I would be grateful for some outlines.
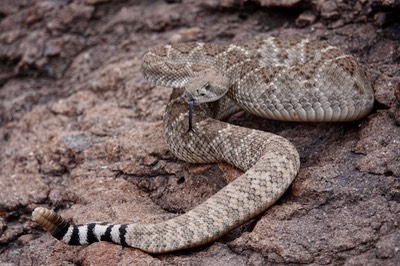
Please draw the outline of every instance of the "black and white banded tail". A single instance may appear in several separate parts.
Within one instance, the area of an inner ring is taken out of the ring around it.
[[[116,243],[125,246],[129,246],[126,242],[125,237],[127,230],[127,224],[96,223],[93,223],[78,225],[66,222],[62,217],[51,210],[41,207],[37,207],[32,214],[32,220],[40,225],[54,237],[63,242],[70,245],[85,245],[101,241],[106,241]]]

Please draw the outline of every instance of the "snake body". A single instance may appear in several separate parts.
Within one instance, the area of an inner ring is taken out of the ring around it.
[[[275,38],[268,38],[239,45],[226,45],[195,43],[175,44],[153,49],[143,56],[142,67],[145,78],[153,83],[174,88],[164,116],[164,137],[171,150],[178,158],[193,163],[205,163],[225,161],[243,170],[243,174],[200,205],[180,216],[160,223],[150,224],[128,224],[94,223],[79,225],[69,223],[53,211],[40,207],[34,210],[32,218],[55,237],[68,244],[81,245],[103,240],[140,249],[150,253],[162,253],[199,246],[212,241],[263,212],[276,202],[288,188],[299,171],[299,156],[294,146],[285,138],[265,132],[232,125],[219,120],[241,109],[266,118],[291,121],[350,121],[359,119],[369,113],[373,106],[373,90],[363,67],[351,56],[344,53],[338,48],[319,42],[306,39],[298,40],[286,40]],[[192,119],[193,130],[188,130],[188,110],[185,92],[190,87],[221,83],[227,80],[229,89],[223,97],[214,101],[196,105]]]

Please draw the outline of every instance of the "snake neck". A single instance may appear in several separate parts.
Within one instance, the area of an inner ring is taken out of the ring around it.
[[[188,106],[183,97],[180,89],[173,89],[169,103],[167,106],[164,118],[164,137],[169,148],[173,152],[175,156],[182,160],[193,163],[209,163],[225,161],[242,170],[246,171],[256,163],[266,151],[270,135],[264,132],[237,126],[217,120],[228,113],[224,100],[199,105],[194,108],[192,120],[192,130],[189,130],[189,123]],[[238,110],[234,105],[229,111],[236,111]],[[247,154],[250,149],[252,151],[252,155]],[[238,144],[232,147],[232,143]]]

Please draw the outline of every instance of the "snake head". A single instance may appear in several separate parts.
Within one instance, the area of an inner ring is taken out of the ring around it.
[[[188,102],[193,100],[197,103],[204,103],[216,101],[226,94],[229,88],[229,79],[219,73],[213,69],[208,69],[199,73],[194,77],[188,81],[185,87],[184,96],[185,100]]]

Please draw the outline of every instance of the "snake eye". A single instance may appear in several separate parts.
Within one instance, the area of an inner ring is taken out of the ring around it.
[[[208,81],[203,87],[205,90],[209,90],[211,85],[210,84]]]

